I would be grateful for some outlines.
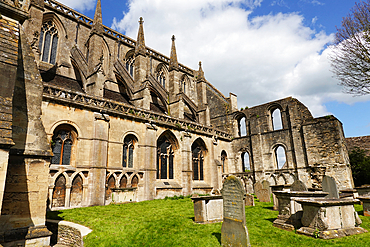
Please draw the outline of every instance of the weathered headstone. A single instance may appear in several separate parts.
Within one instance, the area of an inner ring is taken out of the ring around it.
[[[226,247],[246,246],[250,246],[248,231],[246,225],[245,211],[245,207],[244,200],[246,196],[245,190],[240,180],[232,175],[227,178],[223,184],[223,187],[221,191],[223,199],[223,216],[224,214],[223,222],[221,230],[221,245]]]
[[[336,182],[335,181],[332,177],[328,176],[324,176],[322,183],[322,188],[323,192],[327,192],[329,193],[328,196],[325,197],[329,198],[335,198],[339,199],[339,193]]]
[[[265,179],[262,184],[262,182],[257,182],[255,185],[254,190],[255,188],[255,193],[260,202],[270,202],[271,200],[270,195],[270,191],[269,184],[266,180]],[[267,182],[266,184],[264,181],[265,181]],[[267,188],[267,184],[268,183],[268,185],[268,187]]]
[[[295,180],[291,186],[290,189],[290,191],[308,191],[307,187],[306,186],[301,180],[297,179],[295,179]]]
[[[267,189],[271,195],[271,191],[270,184],[267,180],[263,180],[262,183],[262,187],[263,189]]]
[[[254,196],[250,194],[246,194],[245,202],[245,206],[255,206],[254,200]]]

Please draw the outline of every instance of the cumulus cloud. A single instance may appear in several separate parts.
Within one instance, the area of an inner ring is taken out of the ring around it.
[[[202,61],[203,68],[207,80],[214,85],[227,96],[230,91],[238,94],[238,107],[252,106],[285,97],[293,96],[307,105],[315,116],[329,114],[323,104],[328,101],[336,100],[340,102],[351,103],[360,100],[370,100],[370,96],[357,98],[342,93],[341,89],[332,75],[327,57],[331,50],[326,45],[333,40],[333,35],[328,35],[323,32],[318,32],[303,24],[304,17],[298,13],[282,14],[282,13],[251,17],[252,10],[263,1],[236,0],[130,0],[129,9],[120,20],[114,19],[112,27],[126,34],[131,37],[136,38],[138,26],[138,17],[143,16],[145,21],[144,25],[146,45],[169,56],[172,34],[176,36],[177,53],[179,62],[194,69],[198,69],[198,61]]]
[[[65,5],[66,5],[71,8],[81,11],[90,10],[94,9],[96,4],[96,0],[59,0],[57,1]]]

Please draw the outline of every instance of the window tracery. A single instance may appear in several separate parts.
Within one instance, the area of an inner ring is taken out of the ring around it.
[[[162,88],[166,88],[166,79],[165,74],[163,70],[160,70],[157,74],[157,79],[159,83],[164,87]]]
[[[127,58],[126,61],[126,69],[133,78],[134,72],[134,63],[135,61],[134,56],[131,56]]]
[[[201,148],[200,146],[195,146],[197,147],[193,148],[192,154],[193,154],[192,158],[193,164],[193,180],[204,180],[203,166],[204,162],[204,152]]]
[[[135,136],[129,135],[125,138],[123,146],[123,155],[122,166],[125,168],[133,168],[134,152],[136,140]]]
[[[165,138],[164,140],[157,145],[157,179],[173,179],[174,156],[174,151],[172,145],[169,140]]]
[[[57,51],[58,43],[58,31],[54,23],[50,20],[43,23],[40,34],[39,43],[39,48],[41,55],[41,60],[48,63],[55,64],[56,62]]]
[[[65,165],[70,165],[71,159],[72,150],[73,142],[73,136],[72,131],[66,129],[62,129],[57,131],[54,135],[52,139],[52,150],[54,155],[51,162],[52,164]]]

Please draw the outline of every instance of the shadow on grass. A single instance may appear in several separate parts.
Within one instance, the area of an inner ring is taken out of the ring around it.
[[[188,219],[191,219],[194,223],[195,221],[195,217],[188,217]]]
[[[271,210],[273,210],[273,207],[263,207],[263,208]]]
[[[273,223],[276,219],[277,218],[271,218],[267,219],[264,220],[267,220]]]
[[[46,217],[47,219],[58,220],[64,220],[63,218],[59,216],[62,212],[60,211],[49,211],[46,213]]]
[[[215,232],[213,232],[212,235],[216,237],[219,243],[220,245],[221,243],[221,233]]]

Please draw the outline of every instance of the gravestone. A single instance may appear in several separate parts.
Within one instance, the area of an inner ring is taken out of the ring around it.
[[[339,193],[336,182],[335,181],[332,177],[328,176],[324,176],[323,180],[322,181],[322,188],[323,192],[327,192],[330,193],[325,197],[330,198],[335,198],[339,199]]]
[[[308,191],[307,187],[306,186],[301,180],[297,179],[295,179],[295,180],[291,186],[290,189],[290,191]]]
[[[254,200],[254,196],[250,194],[246,194],[245,202],[245,206],[255,206]]]
[[[223,222],[221,230],[221,245],[226,247],[250,246],[250,244],[247,227],[246,228],[245,207],[244,200],[246,196],[245,190],[240,180],[234,176],[230,175],[225,181],[222,188],[221,192],[223,199],[223,216],[224,214]]]
[[[264,180],[264,181],[256,183],[254,188],[255,192],[256,195],[260,202],[271,202],[270,194],[270,190],[268,181]],[[267,186],[268,184],[268,188]]]

